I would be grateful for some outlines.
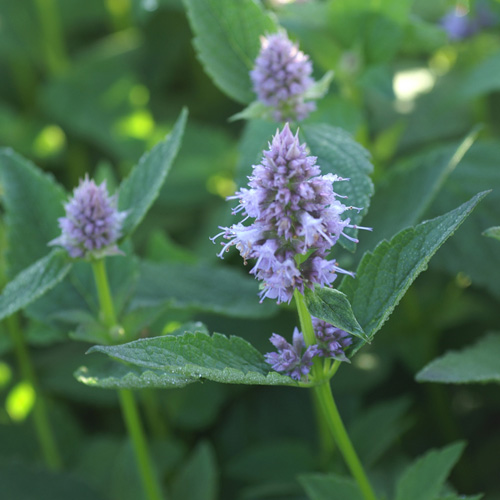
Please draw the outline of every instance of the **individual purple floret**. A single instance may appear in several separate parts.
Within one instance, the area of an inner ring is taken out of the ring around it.
[[[79,186],[74,190],[73,195],[65,205],[66,216],[58,219],[62,232],[61,236],[51,241],[48,245],[59,245],[67,249],[70,256],[74,258],[86,258],[91,257],[96,258],[119,253],[116,242],[121,235],[122,222],[128,213],[117,211],[115,196],[109,196],[105,181],[99,187],[86,175],[85,179],[80,181]]]
[[[352,344],[352,338],[350,334],[324,321],[317,318],[312,318],[315,335],[318,343],[317,345],[318,355],[323,357],[335,359],[341,361],[349,361],[345,354],[345,349]]]
[[[305,102],[305,94],[315,81],[311,78],[312,66],[308,56],[298,49],[298,45],[291,42],[285,33],[277,33],[261,39],[262,48],[255,62],[255,68],[249,73],[259,101],[272,108],[272,116],[276,121],[295,120],[301,120],[307,117],[309,113],[315,109],[315,102]]]
[[[265,354],[265,358],[275,371],[286,373],[285,374],[298,381],[307,376],[312,366],[312,358],[319,353],[316,346],[309,346],[306,349],[302,333],[295,327],[293,334],[293,346],[289,343],[281,336],[273,333],[269,341],[277,348],[278,352],[272,352]]]
[[[249,178],[249,189],[243,188],[227,199],[237,199],[239,204],[232,213],[242,213],[244,220],[230,227],[221,227],[222,231],[214,239],[221,236],[226,239],[219,257],[232,246],[236,247],[244,259],[257,259],[250,273],[263,282],[261,300],[265,298],[277,299],[278,303],[291,301],[295,289],[303,293],[305,285],[312,289],[315,285],[328,286],[332,284],[338,273],[353,274],[340,268],[334,260],[326,260],[331,249],[341,235],[356,242],[358,241],[344,233],[344,228],[359,228],[350,224],[349,218],[341,219],[343,212],[352,208],[341,203],[332,186],[334,182],[349,180],[332,174],[322,175],[314,157],[306,155],[306,145],[299,143],[298,135],[293,136],[287,123],[281,132],[277,131],[268,150],[264,152],[262,162],[253,167],[253,174]],[[243,223],[251,217],[255,221],[246,227]]]
[[[440,23],[448,35],[451,40],[460,40],[473,35],[478,31],[477,23],[469,16],[466,10],[456,7],[451,10],[442,18]]]

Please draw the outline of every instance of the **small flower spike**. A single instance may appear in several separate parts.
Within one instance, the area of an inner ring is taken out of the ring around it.
[[[344,233],[345,228],[369,229],[351,225],[349,218],[342,219],[341,215],[350,208],[341,203],[339,195],[333,191],[333,183],[349,180],[332,174],[322,175],[314,157],[307,155],[305,144],[299,144],[298,135],[293,136],[287,123],[281,132],[277,131],[268,150],[264,152],[261,164],[254,166],[252,175],[249,179],[249,189],[243,188],[227,199],[236,199],[240,203],[232,212],[242,214],[244,220],[229,227],[221,227],[222,232],[212,239],[222,237],[227,240],[218,256],[222,258],[225,252],[232,246],[236,247],[245,261],[252,259],[257,260],[250,273],[263,282],[260,300],[267,298],[276,299],[278,303],[291,301],[295,289],[303,293],[305,285],[312,289],[314,285],[331,286],[339,273],[354,275],[339,267],[335,260],[327,260],[331,249],[341,236],[353,239]],[[247,219],[255,219],[249,226],[243,225]]]
[[[295,120],[300,121],[307,117],[316,107],[314,102],[305,102],[305,94],[315,82],[311,77],[312,67],[309,57],[299,50],[297,45],[291,42],[285,33],[277,33],[261,39],[261,50],[255,62],[255,67],[250,73],[254,90],[261,102],[272,109],[272,116],[276,121]]]
[[[120,238],[122,225],[127,213],[118,211],[116,205],[116,196],[109,196],[105,182],[98,186],[86,176],[74,190],[73,195],[65,205],[66,216],[59,219],[59,225],[62,231],[61,236],[51,241],[48,245],[58,245],[64,247],[72,258],[100,258],[104,256],[120,253],[115,241]]]
[[[307,378],[307,376],[310,371],[312,364],[312,358],[319,353],[316,346],[305,347],[302,333],[296,327],[293,334],[293,344],[288,343],[282,336],[273,333],[269,341],[277,348],[278,352],[273,352],[265,354],[266,361],[271,365],[274,370],[288,375],[293,379],[299,381],[303,378]]]
[[[317,343],[318,356],[330,358],[340,361],[349,361],[345,354],[345,349],[352,344],[352,338],[350,334],[322,320],[313,317],[312,320]]]

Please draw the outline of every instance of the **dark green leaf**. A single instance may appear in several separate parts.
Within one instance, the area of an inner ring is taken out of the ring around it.
[[[90,487],[83,481],[68,474],[58,474],[50,472],[39,467],[32,467],[18,463],[3,463],[0,468],[0,484],[2,484],[2,495],[5,499],[28,500],[40,499],[63,500],[70,498],[76,500],[104,500],[104,497],[99,494],[95,489]]]
[[[314,291],[307,289],[305,291],[305,297],[308,310],[314,316],[330,323],[336,327],[363,339],[367,340],[367,338],[353,314],[351,306],[346,296],[338,290],[324,287],[316,287]]]
[[[472,214],[464,224],[454,238],[450,239],[432,262],[430,267],[447,271],[452,277],[461,272],[465,272],[475,286],[483,286],[498,299],[500,299],[500,281],[493,269],[500,268],[500,253],[497,241],[480,237],[481,232],[488,228],[499,224],[500,190],[495,188],[500,185],[500,169],[498,165],[498,159],[500,155],[500,143],[492,141],[478,141],[472,147],[457,169],[452,173],[435,200],[429,212],[432,216],[445,212],[462,203],[480,191],[492,189],[491,193]]]
[[[372,252],[365,254],[358,268],[355,279],[346,277],[340,288],[348,297],[355,315],[366,335],[371,339],[387,319],[415,279],[426,267],[432,256],[439,248],[454,232],[467,217],[487,192],[483,192],[449,213],[422,223],[415,227],[402,230],[388,242],[383,240]]]
[[[479,62],[464,79],[463,77],[458,92],[459,98],[464,99],[474,98],[487,93],[500,89],[500,55],[496,52],[489,57]]]
[[[441,450],[431,450],[408,467],[399,480],[396,486],[396,500],[434,500],[438,495],[451,470],[463,452],[465,445],[459,442],[446,447]]]
[[[304,488],[310,500],[363,500],[363,496],[354,480],[334,474],[308,474],[299,476],[299,481]]]
[[[378,460],[383,453],[394,443],[409,426],[409,420],[404,418],[410,406],[408,399],[398,399],[398,400],[381,403],[363,410],[354,422],[348,428],[354,447],[359,455],[362,462],[365,466],[369,467]],[[377,432],[373,431],[377,428]]]
[[[456,383],[480,383],[493,382],[500,383],[500,333],[491,333],[481,339],[474,345],[466,348],[458,352],[449,352],[431,362],[417,374],[416,380],[423,382]]]
[[[219,88],[235,100],[248,105],[254,98],[249,73],[260,50],[260,37],[277,31],[277,27],[273,19],[264,11],[259,3],[252,0],[239,0],[237,8],[232,0],[184,0],[187,7],[190,24],[195,35],[194,44],[201,62],[207,72]]]
[[[370,198],[373,193],[373,185],[370,178],[373,168],[369,160],[369,153],[347,133],[341,129],[324,124],[318,125],[305,125],[302,130],[307,144],[311,150],[311,154],[318,157],[317,163],[321,168],[322,174],[332,173],[351,180],[334,183],[334,191],[347,197],[347,204],[362,208],[359,214],[355,209],[349,212],[351,224],[358,225],[369,208]],[[342,237],[338,240],[344,247],[350,250],[355,250],[355,243]],[[351,236],[356,237],[358,229],[346,229],[345,232]]]
[[[456,148],[442,147],[420,154],[405,161],[391,171],[379,185],[373,198],[369,212],[364,223],[373,228],[373,232],[363,234],[361,238],[358,251],[362,251],[374,248],[375,244],[383,239],[391,238],[399,231],[420,221],[423,215],[437,195],[445,181],[463,157],[474,141],[477,134],[476,128]]]
[[[47,254],[49,250],[47,243],[59,235],[58,218],[64,215],[63,202],[66,196],[64,191],[51,176],[44,173],[33,164],[19,155],[8,149],[1,149],[0,154],[0,189],[1,197],[6,213],[6,220],[9,249],[7,256],[9,274],[13,276],[26,267]]]
[[[147,369],[159,370],[165,373],[199,380],[206,379],[222,383],[239,384],[272,385],[297,385],[291,378],[271,371],[262,354],[241,338],[233,336],[229,338],[221,334],[215,333],[211,336],[199,332],[193,333],[187,332],[181,336],[166,336],[140,340],[116,346],[94,346],[87,352],[101,352],[113,358]]]
[[[0,320],[25,307],[51,289],[65,277],[71,268],[71,264],[68,258],[66,250],[56,249],[49,254],[22,271],[11,281],[7,285],[0,296]]]
[[[258,286],[256,281],[235,270],[220,266],[190,265],[179,262],[171,263],[155,263],[143,262],[140,267],[140,277],[138,281],[136,293],[131,302],[130,309],[134,310],[139,308],[152,307],[164,304],[177,308],[189,308],[194,310],[217,313],[235,317],[267,317],[277,310],[273,303],[258,304]]]
[[[195,449],[174,480],[172,487],[172,500],[216,500],[218,497],[218,473],[215,453],[211,445],[207,442],[201,442]]]
[[[130,235],[144,217],[158,195],[168,173],[179,148],[187,119],[187,111],[183,110],[172,131],[165,140],[155,146],[150,152],[145,154],[127,178],[120,184],[118,202],[119,210],[127,211],[128,215],[124,222],[123,235]]]

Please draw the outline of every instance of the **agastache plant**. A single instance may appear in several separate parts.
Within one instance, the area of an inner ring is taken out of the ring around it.
[[[313,85],[314,81],[311,76],[312,72],[312,65],[308,56],[298,49],[298,45],[289,40],[287,34],[282,32],[261,38],[261,50],[255,62],[254,68],[250,73],[254,90],[260,102],[271,108],[272,118],[277,121],[294,120],[300,121],[307,117],[311,111],[317,109],[313,101],[306,102],[306,93]]]
[[[105,181],[98,186],[86,176],[74,190],[73,196],[65,205],[65,217],[59,218],[58,222],[62,232],[61,236],[51,241],[49,245],[59,245],[65,248],[72,258],[98,258],[119,253],[116,243],[121,235],[122,224],[127,214],[126,212],[118,212],[116,205],[116,197],[109,195]]]
[[[281,132],[277,131],[268,150],[264,151],[261,163],[253,167],[253,174],[249,178],[249,189],[243,188],[227,199],[236,199],[240,204],[233,210],[234,214],[241,212],[245,217],[242,221],[224,229],[214,239],[221,236],[227,240],[219,254],[221,258],[231,246],[235,246],[245,260],[257,259],[250,273],[262,282],[261,301],[265,298],[277,299],[278,303],[291,301],[295,289],[303,293],[305,286],[313,289],[315,284],[328,287],[336,280],[337,273],[354,274],[339,267],[336,261],[327,259],[331,249],[341,236],[358,241],[344,233],[344,228],[358,228],[350,223],[350,218],[340,218],[345,211],[355,207],[348,207],[339,201],[340,196],[333,191],[333,182],[349,181],[333,174],[321,175],[320,167],[316,163],[316,157],[308,156],[306,145],[299,142],[298,133],[293,135],[287,123]],[[249,226],[243,223],[249,219],[255,219]]]

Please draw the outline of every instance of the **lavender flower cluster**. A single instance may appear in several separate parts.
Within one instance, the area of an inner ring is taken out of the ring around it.
[[[276,121],[295,120],[301,120],[307,117],[309,113],[315,109],[315,102],[305,102],[305,93],[313,85],[314,81],[311,77],[312,67],[309,57],[299,50],[297,45],[292,43],[285,33],[277,33],[261,39],[262,47],[256,60],[254,69],[249,73],[259,101],[272,108],[272,116]]]
[[[107,255],[119,253],[116,242],[121,235],[122,222],[128,213],[118,211],[116,205],[116,198],[109,196],[105,182],[98,186],[86,176],[75,189],[72,197],[65,205],[66,216],[58,219],[62,232],[61,236],[51,241],[49,245],[59,245],[67,249],[70,256],[74,258],[85,258],[92,257],[97,258]]]
[[[211,240],[221,236],[227,240],[218,256],[222,258],[224,253],[232,246],[236,247],[244,259],[256,259],[256,264],[249,272],[262,282],[261,301],[265,298],[277,299],[278,303],[291,301],[295,289],[303,293],[305,286],[313,288],[315,283],[323,286],[332,284],[338,273],[353,274],[339,267],[335,260],[325,259],[341,235],[354,241],[358,241],[343,232],[346,227],[359,227],[351,224],[349,218],[342,220],[341,214],[352,207],[347,207],[338,200],[340,196],[333,191],[332,183],[347,180],[332,174],[322,175],[314,157],[306,155],[306,145],[299,143],[298,135],[293,136],[287,123],[281,132],[277,131],[268,150],[264,152],[261,164],[253,166],[253,175],[249,177],[249,189],[243,188],[227,199],[239,199],[239,205],[233,210],[233,214],[240,212],[245,216],[242,221],[229,227],[221,227],[222,231]],[[243,223],[250,218],[255,218],[254,222],[247,226]]]
[[[310,371],[315,356],[327,358],[332,358],[341,361],[349,361],[345,354],[345,349],[352,344],[352,337],[346,332],[333,326],[326,322],[317,318],[313,318],[313,325],[317,343],[306,348],[302,333],[296,327],[293,333],[293,344],[288,343],[282,336],[273,333],[269,341],[276,347],[278,352],[272,352],[265,354],[266,361],[271,365],[274,370],[288,375],[293,379],[299,381],[303,378],[306,378]]]

